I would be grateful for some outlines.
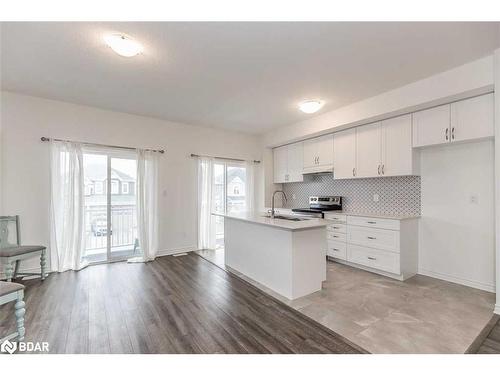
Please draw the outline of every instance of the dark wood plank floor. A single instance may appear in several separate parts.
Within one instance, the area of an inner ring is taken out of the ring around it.
[[[52,274],[43,282],[36,280],[26,281],[26,341],[49,341],[51,353],[359,353],[364,351],[333,332],[273,299],[259,290],[198,256],[192,253],[186,256],[177,257],[167,256],[146,264],[131,264],[121,263],[93,266],[78,272],[67,272],[60,274]],[[0,337],[14,329],[13,306],[9,304],[0,307]]]
[[[472,354],[500,354],[500,317],[497,315],[495,315],[490,322],[479,336],[473,344],[468,352]]]

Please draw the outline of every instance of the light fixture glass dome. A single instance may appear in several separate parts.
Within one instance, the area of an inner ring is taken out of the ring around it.
[[[310,114],[316,112],[322,108],[324,104],[324,102],[320,100],[307,100],[305,101],[304,101],[299,104],[299,108],[302,112]]]
[[[122,56],[127,57],[132,57],[137,55],[143,51],[142,45],[134,40],[124,35],[120,34],[113,34],[103,37],[106,43],[113,51]]]

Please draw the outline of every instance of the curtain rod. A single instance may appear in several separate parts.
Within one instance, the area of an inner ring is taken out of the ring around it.
[[[232,158],[216,156],[202,155],[200,155],[192,153],[190,156],[195,158],[202,157],[206,157],[223,160],[236,161],[244,162],[247,161],[247,160],[243,159]],[[260,163],[260,161],[258,160],[250,160],[248,161],[252,161],[254,163]]]
[[[122,149],[133,150],[137,150],[137,148],[132,147],[109,145],[95,143],[83,142],[78,142],[85,145],[106,147]],[[58,142],[74,142],[74,141],[59,139],[55,138],[41,137],[41,141],[46,142],[50,141],[51,140]],[[147,151],[158,152],[162,154],[165,153],[165,150],[148,149],[144,149]]]

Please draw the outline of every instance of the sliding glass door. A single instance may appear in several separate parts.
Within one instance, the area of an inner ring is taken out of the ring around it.
[[[138,256],[140,251],[137,238],[136,203],[136,175],[137,163],[135,153],[131,152],[124,152],[118,153],[114,151],[106,152],[101,150],[95,151],[89,150],[84,153],[83,161],[84,171],[84,182],[85,188],[84,192],[85,238],[85,258],[90,262],[103,262],[127,259],[132,256]]]
[[[246,169],[243,164],[239,164],[227,162],[216,162],[213,166],[213,186],[212,190],[214,211],[219,212],[227,212],[232,213],[245,211],[247,198],[246,195]],[[215,232],[216,249],[222,249],[224,246],[224,221],[223,217],[217,216],[213,216]]]

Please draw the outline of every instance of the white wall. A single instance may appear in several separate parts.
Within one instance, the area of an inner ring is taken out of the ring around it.
[[[421,203],[422,207],[419,237],[419,273],[491,291],[495,291],[495,243],[494,172],[494,147],[492,139],[473,143],[438,146],[421,150]],[[470,202],[473,196],[477,197],[478,203]]]
[[[144,117],[33,97],[4,92],[1,98],[2,109],[1,118],[2,137],[1,174],[2,185],[0,190],[3,207],[1,214],[19,214],[21,219],[22,244],[49,244],[49,144],[39,140],[41,136],[136,147],[161,148],[166,150],[160,161],[160,209],[160,250],[170,252],[195,249],[197,242],[197,174],[196,160],[189,157],[190,153],[206,154],[248,159],[260,159],[259,139],[254,136],[202,127],[180,124]]]
[[[301,122],[276,129],[265,134],[264,141],[265,146],[273,147],[314,136],[344,129],[353,126],[380,120],[389,117],[407,113],[427,107],[440,104],[491,91],[493,87],[493,56],[489,56],[407,85],[326,113],[309,118]]]

